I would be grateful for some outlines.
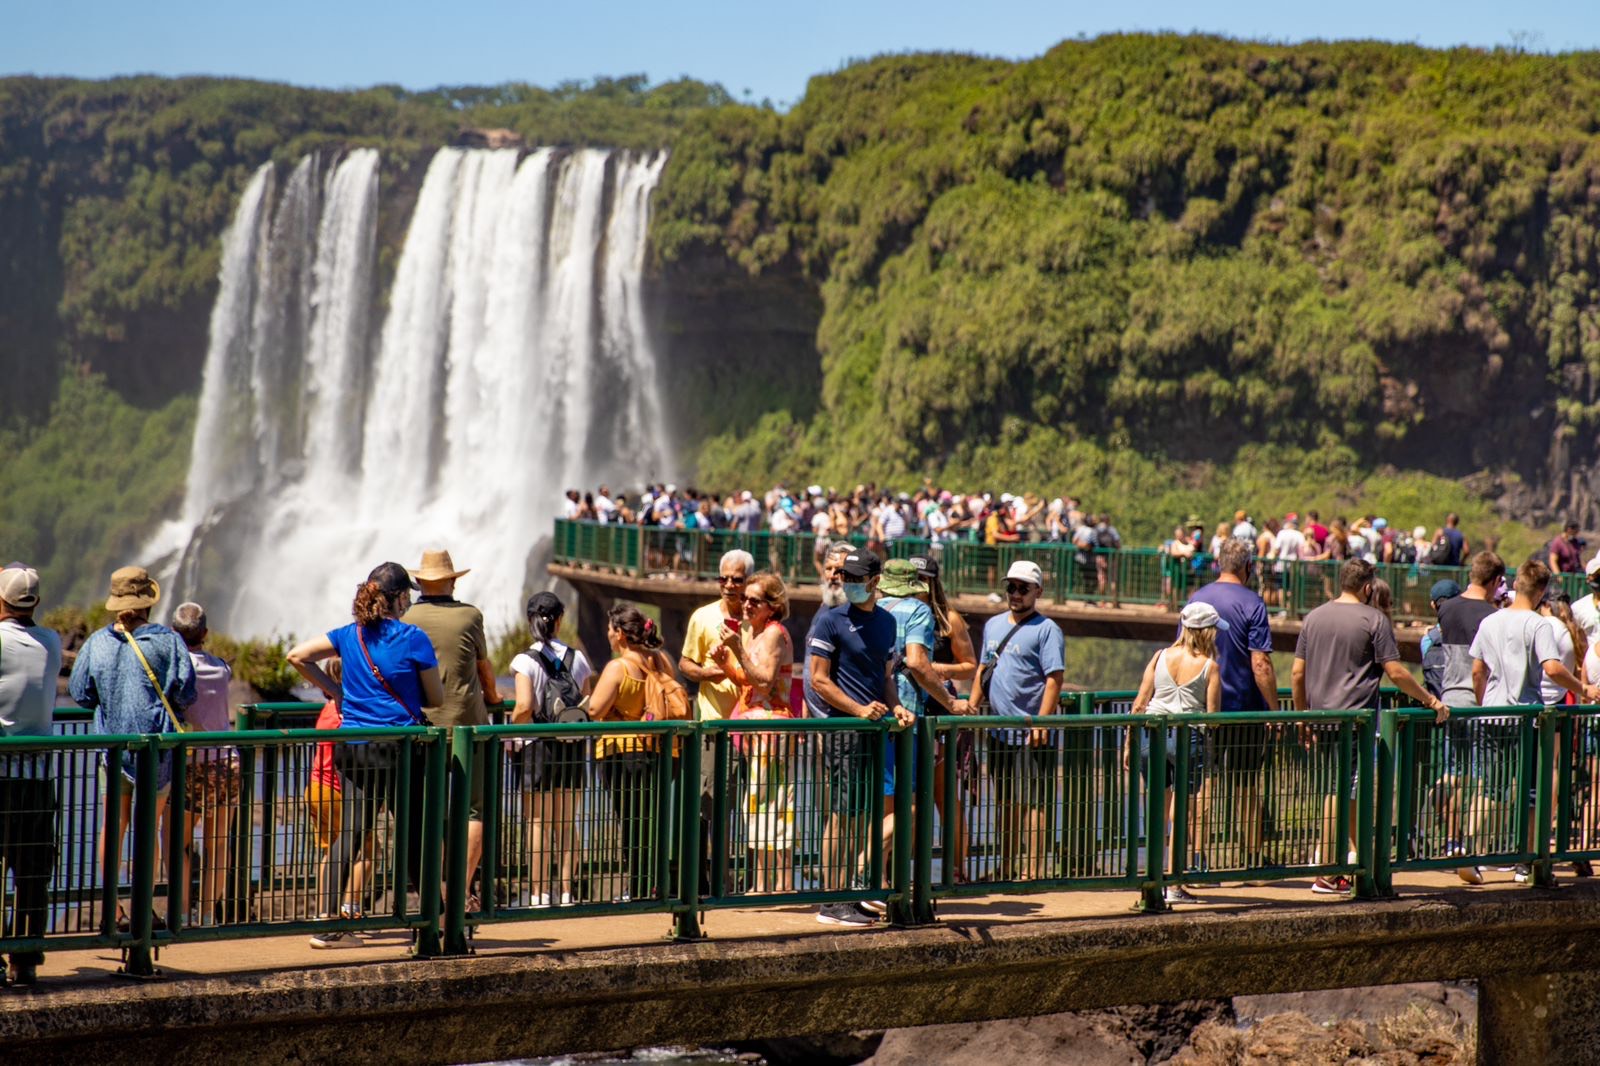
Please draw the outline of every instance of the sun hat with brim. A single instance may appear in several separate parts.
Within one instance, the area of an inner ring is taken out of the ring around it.
[[[35,607],[38,602],[39,578],[36,570],[21,564],[13,564],[0,571],[0,601],[13,607],[24,609]]]
[[[413,579],[427,581],[440,581],[454,579],[469,573],[470,569],[456,570],[449,551],[439,549],[430,549],[423,552],[420,566],[414,570],[409,571]]]
[[[908,559],[892,559],[884,565],[879,588],[884,595],[890,597],[911,597],[928,592],[928,586],[919,576],[914,564]]]
[[[105,606],[108,611],[117,612],[137,610],[154,606],[160,600],[160,586],[143,567],[130,566],[120,568],[113,573],[110,580],[109,593]]]
[[[1222,619],[1217,611],[1212,605],[1202,602],[1190,602],[1180,613],[1180,621],[1185,628],[1194,629],[1215,628],[1226,631],[1229,627],[1229,623]]]

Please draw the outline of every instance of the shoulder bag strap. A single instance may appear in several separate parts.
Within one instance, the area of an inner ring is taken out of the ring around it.
[[[1014,624],[1012,628],[1002,640],[996,649],[995,660],[997,664],[1001,654],[1012,638],[1028,620],[1034,616],[1030,613],[1028,617],[1019,622]]]
[[[373,661],[364,639],[363,628],[359,622],[355,626],[359,645],[368,666],[373,676],[393,700],[400,705],[414,725],[426,725],[426,722],[415,715],[404,701],[395,691]]]
[[[155,690],[169,720],[176,731],[187,732],[189,727],[179,719],[169,701],[158,678],[132,634],[118,626],[115,630],[122,634],[127,643],[133,650]]]

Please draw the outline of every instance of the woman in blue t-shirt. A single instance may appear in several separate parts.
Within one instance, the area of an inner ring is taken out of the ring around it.
[[[398,619],[411,606],[411,591],[417,587],[399,563],[387,562],[376,567],[357,590],[352,607],[354,622],[297,645],[287,655],[288,662],[329,698],[339,702],[342,729],[387,728],[428,725],[421,708],[441,705],[444,695],[435,650],[423,630]],[[425,750],[421,745],[394,739],[366,741],[353,738],[334,745],[334,764],[350,786],[359,792],[360,821],[355,846],[373,830],[380,806],[396,811],[402,758],[409,758],[410,823],[405,840],[410,855],[406,865],[413,888],[420,868],[422,791],[425,774]],[[341,683],[336,683],[317,663],[337,655],[341,660]]]

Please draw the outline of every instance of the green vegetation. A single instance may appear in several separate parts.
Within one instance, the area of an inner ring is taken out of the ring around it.
[[[821,412],[808,420],[783,406],[701,448],[701,479],[721,484],[783,474],[850,484],[869,478],[907,485],[926,475],[1005,488],[1054,486],[1119,512],[1140,538],[1155,536],[1183,512],[1317,505],[1433,522],[1449,506],[1491,517],[1457,478],[1484,469],[1566,484],[1565,461],[1593,457],[1599,412],[1590,383],[1600,368],[1600,147],[1594,138],[1600,55],[1538,56],[1359,43],[1279,47],[1198,37],[1121,36],[1065,44],[1019,65],[952,55],[887,56],[812,81],[804,101],[786,116],[726,109],[695,116],[675,147],[655,224],[656,252],[667,261],[719,251],[752,272],[801,271],[819,286],[825,306],[818,336],[824,371]],[[1600,507],[1583,489],[1561,501],[1594,526]],[[1390,477],[1385,466],[1436,474]]]

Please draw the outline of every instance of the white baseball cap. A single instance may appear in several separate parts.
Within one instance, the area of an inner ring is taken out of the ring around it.
[[[1016,560],[1010,566],[1006,574],[1006,581],[1015,580],[1030,583],[1042,588],[1043,578],[1041,569],[1037,563],[1027,560]]]
[[[1600,553],[1596,553],[1598,554],[1588,562],[1585,570],[1586,576],[1593,577],[1597,574],[1600,574]]]
[[[1194,629],[1215,628],[1226,630],[1230,625],[1223,619],[1212,605],[1202,602],[1191,602],[1184,607],[1180,614],[1180,621],[1185,628]]]

